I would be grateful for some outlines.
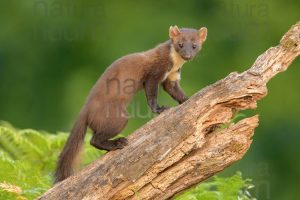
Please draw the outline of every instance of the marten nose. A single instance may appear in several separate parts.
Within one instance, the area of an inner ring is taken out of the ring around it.
[[[190,55],[186,55],[182,57],[186,60],[188,60],[192,58],[192,56]]]

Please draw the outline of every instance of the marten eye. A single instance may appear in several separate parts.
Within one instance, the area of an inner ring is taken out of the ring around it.
[[[197,47],[196,43],[195,45],[194,43],[192,46],[193,49],[196,49]]]
[[[183,48],[183,43],[179,43],[178,46],[181,48]]]

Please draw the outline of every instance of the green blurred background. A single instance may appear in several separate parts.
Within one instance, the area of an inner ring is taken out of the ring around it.
[[[108,65],[118,58],[129,53],[146,50],[168,39],[168,29],[170,25],[198,28],[205,25],[208,29],[208,37],[199,56],[184,66],[182,74],[182,86],[189,96],[206,86],[224,77],[233,71],[243,71],[250,67],[257,57],[271,46],[277,45],[282,35],[300,19],[300,4],[298,0],[275,1],[253,0],[234,0],[148,1],[142,0],[138,1],[64,0],[32,0],[20,1],[0,1],[0,120],[8,121],[18,128],[30,128],[52,132],[69,131],[90,89]],[[255,181],[254,196],[260,199],[282,200],[299,199],[300,193],[300,108],[298,103],[300,99],[299,86],[300,58],[290,66],[287,72],[279,75],[269,83],[269,95],[259,102],[260,126],[256,129],[253,145],[243,160],[226,170],[223,174],[231,175],[238,170]],[[128,134],[150,120],[152,116],[146,105],[145,95],[141,91],[128,109],[133,115],[123,133]],[[169,105],[176,105],[168,95],[160,92],[159,103]]]

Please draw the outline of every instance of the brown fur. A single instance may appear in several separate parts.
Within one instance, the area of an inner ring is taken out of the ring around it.
[[[156,100],[159,85],[162,84],[164,89],[176,100],[181,104],[188,99],[182,90],[179,84],[180,76],[180,70],[185,61],[184,59],[192,59],[200,49],[203,41],[203,35],[201,38],[201,32],[194,29],[179,29],[175,26],[170,28],[169,34],[171,39],[163,43],[150,50],[143,52],[131,54],[123,57],[111,64],[99,79],[92,89],[87,99],[73,128],[65,146],[59,157],[58,163],[55,175],[55,182],[61,181],[71,175],[73,166],[75,159],[79,152],[83,143],[86,130],[88,126],[93,132],[93,136],[90,142],[96,148],[110,151],[123,148],[127,143],[126,138],[111,139],[123,130],[127,123],[128,119],[127,107],[134,95],[139,90],[144,89],[146,94],[148,104],[153,112],[160,113],[164,111],[168,107],[158,105]],[[186,48],[178,47],[178,42],[186,42]],[[197,49],[191,49],[192,42],[198,44]]]

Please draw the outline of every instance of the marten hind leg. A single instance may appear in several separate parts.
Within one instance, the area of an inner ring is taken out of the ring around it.
[[[128,143],[127,139],[123,137],[122,138],[118,138],[113,140],[108,140],[110,139],[103,140],[103,134],[102,134],[96,133],[98,134],[94,134],[90,142],[90,144],[97,148],[98,149],[102,150],[111,151],[124,148]]]
[[[94,131],[94,134],[90,142],[90,144],[97,148],[101,150],[105,150],[110,151],[124,148],[128,143],[127,139],[123,137],[112,140],[111,138],[112,138],[118,134],[123,130],[126,125],[128,121],[127,117],[119,117],[110,123],[107,123],[104,129],[98,132]]]

